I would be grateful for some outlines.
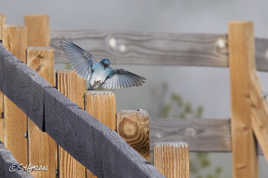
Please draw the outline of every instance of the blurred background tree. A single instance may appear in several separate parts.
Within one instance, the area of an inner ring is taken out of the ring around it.
[[[187,119],[201,119],[204,110],[202,106],[193,107],[192,103],[185,101],[181,95],[177,93],[173,92],[172,92],[165,103],[162,103],[162,106],[160,114],[161,118],[168,119],[166,118]],[[190,173],[191,177],[198,178],[221,178],[221,177],[223,170],[221,167],[218,167],[212,168],[212,165],[211,160],[208,153],[207,153],[201,152],[203,153],[191,153],[190,156]],[[161,96],[166,96],[168,91],[168,86],[164,83],[162,92],[166,92]]]

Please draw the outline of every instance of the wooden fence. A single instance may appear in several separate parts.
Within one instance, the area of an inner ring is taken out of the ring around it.
[[[48,171],[33,171],[32,176],[37,177],[94,177],[94,173],[97,177],[163,177],[150,163],[149,152],[154,149],[154,159],[155,167],[165,176],[169,178],[189,178],[189,151],[222,152],[233,152],[233,178],[247,178],[258,177],[257,153],[263,155],[268,159],[268,146],[266,145],[268,112],[266,104],[261,92],[261,86],[255,70],[268,71],[267,52],[268,40],[256,38],[256,51],[254,43],[253,23],[249,22],[230,22],[228,35],[194,34],[136,33],[124,33],[89,31],[54,31],[50,37],[49,19],[48,15],[33,15],[25,16],[25,27],[5,26],[5,17],[0,14],[0,39],[4,43],[0,47],[0,88],[5,95],[0,94],[0,110],[3,114],[0,123],[0,138],[20,164],[44,165],[48,166]],[[230,72],[232,107],[232,124],[227,120],[161,120],[154,119],[150,120],[147,111],[139,110],[123,111],[116,113],[116,105],[115,96],[112,92],[102,91],[84,92],[85,82],[73,72],[63,71],[58,71],[54,75],[54,50],[49,45],[55,48],[55,57],[60,61],[64,61],[63,52],[59,41],[64,38],[71,39],[85,47],[98,57],[111,57],[113,64],[136,64],[175,65],[230,67]],[[256,150],[255,134],[261,149]],[[139,154],[126,144],[125,141],[139,152]],[[3,166],[8,166],[7,161],[3,161]],[[0,159],[5,160],[0,153]]]
[[[1,35],[2,45],[0,45],[0,68],[1,72],[0,77],[0,87],[5,96],[1,92],[1,97],[3,102],[0,135],[5,145],[11,152],[19,163],[23,165],[42,165],[47,167],[48,171],[33,171],[31,172],[34,177],[47,177],[51,178],[56,177],[92,177],[95,175],[99,177],[163,177],[159,172],[133,149],[115,132],[116,122],[115,97],[113,93],[109,92],[89,92],[84,96],[85,91],[84,81],[78,77],[75,73],[69,72],[58,72],[54,75],[54,56],[53,49],[48,46],[50,40],[49,33],[49,19],[47,15],[31,15],[25,17],[25,27],[12,26],[1,24]],[[4,160],[0,172],[11,177],[17,174],[7,173],[9,166],[8,158],[0,154],[0,158]],[[84,109],[99,119],[112,129],[108,128],[88,114]],[[4,16],[1,16],[1,22],[4,22]],[[65,98],[59,91],[71,99]]]
[[[150,123],[150,149],[153,150],[154,146],[164,142],[172,142],[185,141],[189,146],[190,151],[221,152],[233,152],[233,176],[238,178],[241,177],[257,177],[257,165],[256,153],[267,157],[267,153],[265,153],[265,145],[267,112],[266,105],[261,93],[260,83],[257,78],[256,69],[260,71],[267,71],[267,52],[268,40],[260,38],[254,38],[253,25],[249,22],[234,22],[229,24],[229,30],[228,34],[181,34],[159,33],[144,33],[101,31],[88,30],[80,31],[52,31],[52,37],[51,44],[55,49],[56,62],[64,63],[65,59],[62,48],[59,42],[64,37],[72,40],[80,44],[99,58],[106,57],[111,58],[113,64],[167,65],[205,66],[218,67],[229,67],[231,76],[232,112],[232,124],[229,120],[208,119],[196,120],[194,119],[185,121],[176,120],[152,119]],[[255,149],[257,142],[253,139],[253,135],[257,135],[257,140],[260,145]],[[167,172],[163,172],[165,176],[171,176]]]

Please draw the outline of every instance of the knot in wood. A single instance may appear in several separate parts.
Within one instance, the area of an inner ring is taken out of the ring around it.
[[[228,53],[228,43],[226,37],[220,37],[222,38],[218,38],[215,43],[216,51],[216,52],[220,54],[227,55]]]
[[[241,130],[245,132],[249,132],[250,130],[249,126],[245,124],[241,124],[242,126],[241,125]]]
[[[117,46],[117,40],[113,37],[108,37],[107,42],[110,48],[111,47],[113,49],[115,49]]]
[[[162,138],[163,137],[163,133],[161,132],[157,132],[156,134],[155,132],[155,137],[158,138]]]
[[[37,72],[40,72],[42,67],[44,66],[42,65],[40,60],[43,58],[41,55],[39,55],[31,61],[32,68]]]
[[[224,38],[219,38],[216,42],[216,46],[221,49],[228,47],[227,46],[227,40]]]

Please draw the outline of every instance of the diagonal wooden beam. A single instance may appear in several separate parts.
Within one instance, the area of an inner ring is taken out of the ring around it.
[[[250,84],[250,93],[251,113],[251,123],[253,130],[262,149],[266,160],[268,160],[268,141],[267,143],[268,135],[268,109],[267,104],[263,96],[262,95],[262,88],[257,75],[253,74],[251,77]]]

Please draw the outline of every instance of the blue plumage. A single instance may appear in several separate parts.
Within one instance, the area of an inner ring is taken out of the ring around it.
[[[110,59],[105,58],[97,62],[92,55],[74,43],[73,42],[64,40],[63,43],[63,48],[69,59],[74,70],[83,78],[87,81],[87,89],[99,89],[97,88],[113,89],[124,88],[138,86],[142,86],[145,82],[145,78],[135,74],[127,71],[123,69],[112,69],[110,66]]]

